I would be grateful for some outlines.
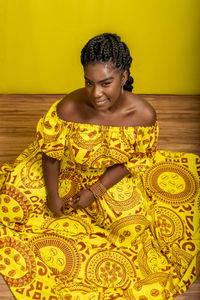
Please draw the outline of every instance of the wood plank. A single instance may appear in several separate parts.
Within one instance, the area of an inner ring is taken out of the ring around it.
[[[15,298],[11,292],[5,281],[2,276],[1,274],[0,276],[0,300],[14,300]]]

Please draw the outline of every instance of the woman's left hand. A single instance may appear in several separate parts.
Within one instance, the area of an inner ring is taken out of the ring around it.
[[[94,195],[93,194],[90,190],[82,190],[73,196],[70,200],[69,204],[72,208],[77,209],[85,208],[91,206],[91,205],[95,199]]]

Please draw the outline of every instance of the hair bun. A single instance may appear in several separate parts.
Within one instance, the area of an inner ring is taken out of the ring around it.
[[[133,77],[129,75],[127,80],[124,86],[123,85],[123,89],[131,92],[133,89],[133,85],[131,85],[135,82],[134,81]]]

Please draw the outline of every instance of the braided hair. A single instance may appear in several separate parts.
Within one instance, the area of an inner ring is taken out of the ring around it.
[[[128,91],[132,91],[133,87],[132,85],[134,81],[130,74],[130,68],[132,61],[132,57],[130,56],[130,52],[126,44],[122,42],[119,36],[115,34],[106,33],[96,36],[89,40],[83,48],[81,52],[81,63],[84,68],[90,63],[104,62],[111,62],[114,66],[114,68],[118,69],[122,74],[126,69],[128,72],[128,78],[123,88],[123,89]]]

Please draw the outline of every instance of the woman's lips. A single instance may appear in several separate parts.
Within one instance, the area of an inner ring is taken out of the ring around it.
[[[107,99],[95,99],[94,101],[97,106],[101,106],[105,104],[107,101]]]

